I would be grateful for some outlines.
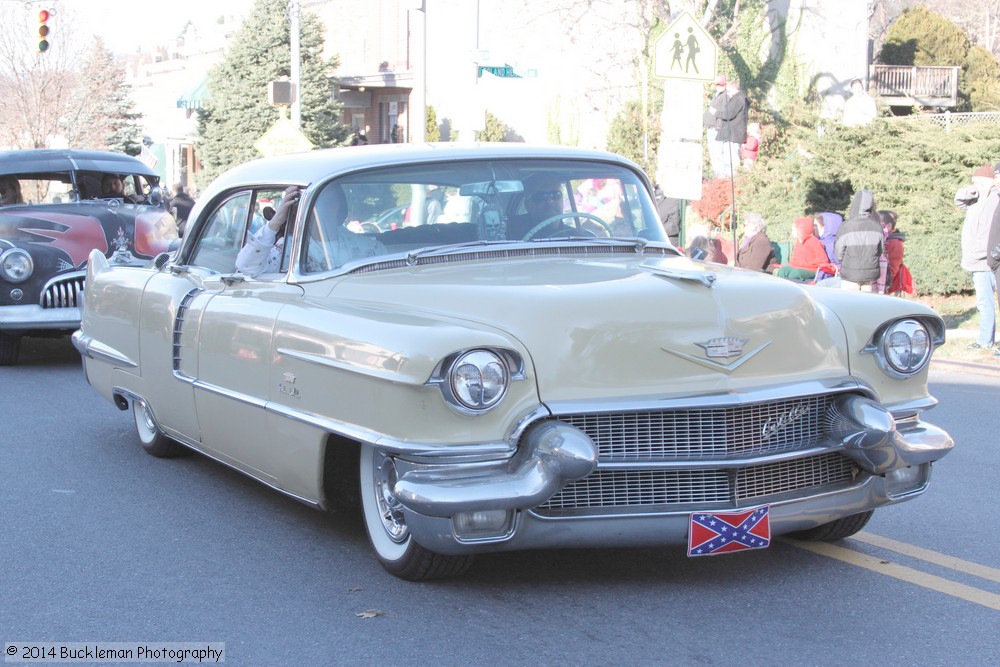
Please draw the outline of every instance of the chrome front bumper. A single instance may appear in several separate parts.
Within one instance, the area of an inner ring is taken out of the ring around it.
[[[0,306],[0,331],[19,332],[62,330],[72,331],[79,328],[81,319],[81,309],[77,307],[53,308],[44,308],[36,304],[25,304],[23,305]]]
[[[532,511],[560,490],[568,482],[586,477],[599,466],[597,445],[583,432],[561,421],[545,421],[532,426],[523,436],[517,457],[498,463],[441,463],[430,465],[397,459],[398,479],[393,490],[404,509],[411,533],[420,544],[439,553],[473,553],[479,551],[571,546],[658,545],[683,543],[687,537],[687,523],[690,512],[708,509],[685,506],[681,509],[632,507],[610,512],[574,513],[554,518]],[[776,534],[810,528],[850,515],[917,496],[927,488],[931,463],[948,454],[954,442],[946,432],[913,416],[897,424],[891,413],[873,400],[852,394],[839,397],[826,417],[831,438],[829,452],[838,451],[855,461],[862,472],[847,489],[813,490],[779,498],[755,498],[747,507],[767,503],[772,505],[772,531]],[[466,539],[455,531],[453,516],[484,511],[507,511],[512,518],[500,534]],[[696,462],[699,467],[734,466],[733,460]],[[911,471],[903,477],[896,472],[902,470]]]

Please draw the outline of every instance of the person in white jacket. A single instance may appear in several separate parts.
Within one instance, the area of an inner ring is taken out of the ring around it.
[[[290,186],[284,191],[280,204],[271,219],[249,238],[237,257],[235,264],[236,270],[248,276],[255,277],[263,273],[274,273],[279,271],[284,244],[285,236],[277,237],[284,227],[290,212],[299,201],[301,193],[298,187]]]
[[[304,273],[313,273],[336,268],[351,260],[385,254],[386,250],[378,240],[366,235],[352,232],[344,227],[347,214],[347,205],[341,187],[329,184],[318,196],[310,220],[309,238],[304,266]],[[238,256],[235,263],[237,271],[251,277],[280,271],[286,235],[281,233],[301,196],[300,188],[291,186],[285,190],[273,217],[248,239]],[[321,234],[317,228],[324,222]]]
[[[987,262],[987,247],[990,228],[995,213],[1000,205],[1000,194],[994,186],[994,168],[988,164],[975,169],[972,178],[972,185],[959,189],[955,196],[955,204],[966,212],[961,234],[962,268],[971,273],[976,296],[976,303],[980,318],[980,331],[977,340],[968,347],[975,349],[991,350],[995,344],[995,297],[997,290],[996,279]]]

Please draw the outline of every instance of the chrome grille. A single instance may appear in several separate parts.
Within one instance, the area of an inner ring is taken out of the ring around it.
[[[739,501],[773,495],[786,492],[852,481],[858,472],[856,464],[850,459],[838,452],[766,465],[745,468],[738,470],[735,482],[735,499]]]
[[[734,470],[597,470],[584,478],[568,484],[551,498],[535,510],[541,514],[550,514],[559,510],[597,508],[626,508],[683,505],[703,506],[707,503],[739,503],[751,499],[759,499],[787,492],[804,490],[827,485],[850,483],[859,470],[853,461],[838,452]]]
[[[570,424],[587,434],[598,446],[600,461],[616,461],[683,460],[745,456],[788,451],[807,447],[824,438],[825,415],[834,397],[830,395],[819,395],[793,399],[729,407],[559,416],[560,420]]]
[[[80,298],[85,288],[85,277],[83,273],[56,279],[46,285],[41,295],[40,304],[44,309],[57,308],[69,308],[81,306]]]

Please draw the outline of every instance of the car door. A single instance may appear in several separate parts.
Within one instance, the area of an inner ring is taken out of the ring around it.
[[[222,460],[275,486],[282,487],[274,472],[280,465],[283,449],[270,434],[272,424],[266,409],[272,390],[270,379],[275,323],[285,304],[302,299],[303,289],[287,282],[286,272],[263,274],[255,278],[235,273],[231,271],[214,277],[209,299],[195,301],[196,308],[185,317],[196,317],[198,334],[196,379],[193,383],[195,401],[203,445]],[[222,245],[227,249],[225,261],[231,268],[244,238],[263,224],[262,211],[280,196],[282,190],[274,188],[249,191],[230,201],[239,204],[237,214],[228,214],[235,219],[242,218],[230,238],[239,238],[238,244],[227,241]],[[215,256],[216,266],[221,266],[222,257]],[[220,208],[219,217],[227,215]]]
[[[204,439],[196,408],[194,384],[199,380],[199,352],[202,317],[212,298],[227,288],[226,276],[232,274],[236,256],[242,244],[254,192],[247,190],[227,196],[202,223],[191,230],[193,243],[162,271],[155,273],[145,286],[139,319],[141,368],[145,384],[143,390],[161,429],[168,435],[204,450]]]

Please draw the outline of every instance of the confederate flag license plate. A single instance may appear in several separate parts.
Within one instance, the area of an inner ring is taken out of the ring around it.
[[[769,546],[771,537],[769,519],[769,505],[733,512],[705,512],[691,513],[689,522],[688,556],[692,557],[716,555],[754,549],[761,549]]]

